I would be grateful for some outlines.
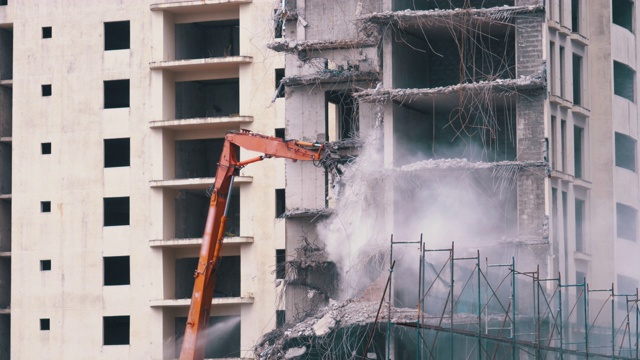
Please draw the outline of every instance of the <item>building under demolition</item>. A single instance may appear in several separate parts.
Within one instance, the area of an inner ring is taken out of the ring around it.
[[[637,157],[638,121],[636,86],[638,8],[632,0],[224,0],[56,1],[0,0],[0,359],[61,358],[178,358],[214,174],[226,132],[244,129],[288,139],[331,142],[341,155],[329,172],[310,162],[267,161],[244,168],[235,181],[207,336],[206,358],[258,359],[449,359],[639,358],[638,284],[640,271],[637,222],[640,203]],[[256,156],[241,149],[241,160]]]

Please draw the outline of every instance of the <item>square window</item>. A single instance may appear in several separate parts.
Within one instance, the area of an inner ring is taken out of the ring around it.
[[[119,138],[115,139],[104,139],[104,168],[119,167],[126,167],[130,165],[130,138]]]
[[[49,201],[41,201],[41,212],[43,213],[47,213],[51,212],[51,202]]]
[[[51,143],[41,143],[41,153],[44,154],[51,154]]]
[[[41,87],[42,96],[45,97],[51,96],[52,94],[52,85],[50,84],[43,84]]]
[[[114,80],[104,81],[104,109],[119,108],[125,108],[130,106],[130,83],[129,79],[125,79],[121,80]]]
[[[46,318],[42,319],[40,319],[40,330],[42,331],[46,331],[50,330],[50,319]]]
[[[104,226],[116,226],[129,225],[130,223],[129,214],[130,216],[130,202],[129,197],[114,197],[110,198],[104,198]]]
[[[130,21],[118,21],[116,22],[105,22],[104,27],[105,51],[113,50],[128,49],[130,48]]]
[[[52,38],[52,27],[50,26],[46,26],[48,27],[42,27],[42,38],[45,39]]]
[[[279,98],[283,98],[285,95],[285,88],[283,84],[281,84],[282,79],[285,77],[285,71],[284,67],[279,69],[275,69],[275,88],[277,92],[276,97]]]
[[[43,271],[51,271],[51,260],[49,259],[45,260],[40,260],[40,270]]]
[[[275,137],[282,138],[280,139],[285,140],[285,129],[283,128],[276,128],[275,131]]]
[[[112,257],[103,257],[104,269],[104,285],[107,286],[130,285],[130,260],[129,256],[116,256]]]
[[[128,345],[130,342],[130,316],[105,316],[103,319],[103,345]]]

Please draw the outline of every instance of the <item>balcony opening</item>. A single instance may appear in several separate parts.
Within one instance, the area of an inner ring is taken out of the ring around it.
[[[0,357],[4,359],[10,359],[10,347],[11,337],[10,330],[11,326],[10,315],[8,314],[1,314],[0,317]]]
[[[239,56],[239,20],[225,20],[223,21],[217,21],[199,22],[183,24],[176,24],[175,29],[175,60],[197,59],[218,57]]]
[[[613,73],[614,77],[614,94],[622,97],[632,102],[635,102],[634,91],[635,75],[635,71],[628,66],[620,62],[614,61]]]
[[[130,285],[130,256],[112,256],[112,257],[103,257],[104,286],[109,286]]]
[[[42,331],[46,331],[50,330],[50,319],[46,318],[43,318],[39,320],[40,326],[40,330]]]
[[[13,29],[0,29],[0,80],[7,80],[12,79],[13,69]]]
[[[105,316],[103,319],[103,345],[128,345],[130,342],[130,316]]]
[[[126,49],[130,48],[130,21],[118,21],[116,22],[105,22],[104,27],[105,51]]]
[[[276,218],[278,218],[282,216],[286,211],[285,193],[285,189],[277,189],[275,190],[276,200],[276,206],[275,210],[276,214]]]
[[[203,332],[206,333],[204,357],[208,359],[225,358],[240,358],[240,347],[241,319],[239,315],[235,316],[218,316],[210,317],[207,323],[207,330]],[[176,353],[180,353],[187,317],[175,317],[175,349]]]
[[[11,252],[11,201],[0,201],[0,252]]]
[[[175,178],[179,179],[215,177],[218,162],[219,162],[224,143],[224,138],[216,139],[179,140],[175,142]]]
[[[283,68],[278,68],[280,69],[275,69],[275,88],[277,92],[276,97],[279,98],[283,98],[285,95],[285,90],[284,86],[281,86],[281,82],[282,80],[285,76],[285,69]]]
[[[104,209],[104,226],[121,226],[130,224],[130,201],[129,197],[112,197],[110,198],[104,198],[103,211]]]
[[[0,143],[0,194],[11,194],[12,188],[11,175],[12,177],[12,148],[11,144],[4,143]]]
[[[46,155],[52,154],[51,153],[51,143],[41,143],[41,154]]]
[[[327,141],[332,141],[357,138],[359,134],[359,117],[358,104],[350,92],[344,91],[328,91],[325,95],[325,109],[326,113],[325,118],[325,125],[327,132]]]
[[[53,262],[49,259],[45,260],[40,260],[40,271],[51,271],[52,263]]]
[[[581,252],[586,252],[585,235],[585,210],[585,201],[577,198],[575,200],[575,241],[576,251]]]
[[[7,87],[0,87],[0,137],[12,137],[12,89]],[[0,49],[0,62],[2,54]]]
[[[574,126],[574,174],[575,178],[583,178],[583,156],[584,148],[583,150],[584,140],[584,129],[578,126]]]
[[[175,237],[179,239],[190,238],[200,238],[203,236],[210,200],[210,196],[207,195],[205,190],[179,190],[175,202]],[[238,188],[233,190],[230,197],[227,216],[228,217],[225,232],[225,237],[234,237],[240,235],[240,197]]]
[[[121,108],[126,108],[130,106],[130,79],[124,79],[122,80],[114,80],[104,81],[104,109]]]
[[[42,37],[43,39],[47,39],[52,38],[52,27],[50,26],[45,26],[47,27],[42,27]]]
[[[616,166],[630,170],[635,172],[636,166],[636,140],[629,136],[621,133],[615,132],[615,160]]]
[[[220,259],[214,290],[214,299],[219,298],[240,297],[240,256],[223,256]],[[193,275],[197,268],[199,258],[181,258],[175,260],[175,298],[180,299],[191,298],[194,284],[194,279]]]
[[[612,21],[613,23],[626,29],[631,32],[633,32],[633,24],[634,2],[633,0],[612,0]]]
[[[7,309],[10,307],[11,295],[11,258],[7,257],[0,257],[0,309]]]
[[[104,168],[119,167],[126,167],[130,166],[130,138],[117,138],[115,139],[104,139]]]
[[[582,105],[582,57],[573,53],[572,65],[573,67],[573,103],[577,105]]]
[[[210,80],[181,82],[177,82],[175,86],[176,106],[175,113],[176,119],[202,118],[211,117],[220,117],[238,115],[239,113],[240,98],[239,93],[239,79],[225,79],[221,80]]]
[[[630,206],[620,203],[616,203],[616,211],[617,233],[617,237],[620,238],[629,240],[636,241],[637,233],[637,210]]]
[[[286,273],[286,250],[284,249],[276,249],[276,279],[285,279]]]

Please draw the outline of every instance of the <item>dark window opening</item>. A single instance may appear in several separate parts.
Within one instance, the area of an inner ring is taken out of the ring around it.
[[[50,330],[50,319],[46,318],[44,318],[39,320],[40,324],[40,330],[42,331],[46,331]]]
[[[584,129],[578,126],[574,126],[574,176],[577,178],[583,178],[583,155],[584,133]]]
[[[276,249],[276,279],[285,279],[286,273],[286,251],[283,249]]]
[[[130,212],[130,201],[129,197],[113,197],[111,198],[104,198],[104,226],[115,226],[128,225],[130,224],[130,220],[129,216]]]
[[[620,62],[614,61],[614,94],[622,97],[630,101],[635,102],[634,92],[635,71],[628,66]]]
[[[240,279],[241,274],[240,263],[240,256],[222,256],[219,261],[215,284],[214,294],[214,298],[240,297]],[[197,268],[199,258],[181,258],[175,260],[175,299],[191,298],[194,283],[194,279],[193,275]]]
[[[279,98],[283,98],[285,95],[285,88],[283,84],[281,84],[281,82],[285,75],[285,69],[281,68],[277,69],[275,69],[275,86],[277,93],[276,97]]]
[[[104,45],[106,51],[112,50],[129,49],[130,47],[130,21],[120,21],[116,22],[104,22],[104,37],[105,41]]]
[[[561,163],[559,168],[562,172],[566,171],[565,167],[567,162],[567,150],[566,121],[561,119],[561,152],[560,157]]]
[[[277,189],[275,190],[276,198],[276,218],[281,217],[286,211],[285,189]]]
[[[51,260],[47,259],[49,260],[40,260],[40,270],[43,271],[51,271],[51,267],[52,263]]]
[[[130,138],[117,138],[115,139],[104,139],[104,168],[119,167],[125,167],[130,166]]]
[[[576,33],[580,32],[580,0],[571,0],[571,16],[572,32]]]
[[[226,20],[224,21],[215,21],[180,24],[176,24],[175,29],[175,56],[176,60],[209,58],[218,57],[238,56],[240,39],[239,34],[239,20]]]
[[[637,232],[637,210],[630,206],[619,203],[616,203],[617,237],[625,239],[635,241]]]
[[[10,308],[11,298],[11,285],[10,287],[11,279],[11,257],[0,257],[0,284],[2,284],[3,291],[0,291],[0,309]]]
[[[235,116],[239,114],[239,79],[225,79],[223,80],[211,80],[180,82],[176,82],[175,89],[175,113],[176,119]]]
[[[49,201],[41,201],[40,205],[40,209],[42,213],[47,213],[51,212],[51,202]]]
[[[275,131],[275,137],[282,138],[280,139],[285,140],[285,128],[276,128]]]
[[[113,257],[104,257],[103,260],[104,282],[104,286],[130,285],[130,256],[115,256]]]
[[[555,95],[555,88],[554,84],[556,80],[554,76],[555,76],[555,44],[552,40],[550,43],[549,54],[548,67],[547,65],[548,73],[548,84],[551,95]]]
[[[52,85],[50,84],[43,84],[41,87],[41,92],[43,97],[47,97],[52,95]]]
[[[582,105],[582,57],[573,53],[573,59],[572,63],[573,67],[573,103],[577,105]]]
[[[4,55],[0,59],[0,79],[5,80],[12,79],[13,69],[13,32],[12,28],[5,28],[0,30],[0,52]],[[11,94],[9,87],[3,91],[6,93],[9,88],[9,94]]]
[[[556,170],[558,169],[557,146],[558,137],[557,139],[556,121],[556,117],[552,115],[551,117],[550,124],[551,130],[550,128],[551,139],[550,144],[551,158],[552,168]]]
[[[559,77],[560,85],[559,83],[560,96],[565,99],[565,68],[564,70],[565,64],[565,49],[562,45],[559,48]]]
[[[41,143],[41,152],[43,155],[50,154],[51,154],[51,143]]]
[[[615,160],[616,166],[624,168],[635,172],[636,166],[636,141],[631,137],[621,133],[615,132]]]
[[[562,207],[562,211],[563,233],[563,243],[566,249],[567,248],[568,248],[569,243],[568,242],[568,196],[567,192],[563,191],[562,191],[561,195]]]
[[[104,81],[104,109],[119,108],[126,108],[130,106],[130,79],[125,79],[123,80],[114,80]]]
[[[285,310],[276,310],[276,328],[283,328],[286,322],[286,314]]]
[[[576,241],[576,251],[583,252],[586,250],[585,245],[584,233],[585,234],[584,228],[585,224],[584,225],[585,217],[585,201],[580,199],[575,199],[575,227],[576,235],[575,233]]]
[[[176,179],[196,178],[215,177],[218,162],[219,162],[224,143],[224,138],[216,139],[179,140],[175,142],[175,175]],[[234,155],[239,156],[239,152]]]
[[[277,17],[279,18],[275,18],[274,37],[275,38],[283,38],[284,20],[282,17]],[[274,17],[278,15],[278,10],[274,8]]]
[[[612,22],[617,25],[623,27],[633,33],[633,24],[634,2],[631,0],[612,0]]]
[[[8,5],[8,0],[0,0],[0,6],[4,6]]]
[[[46,27],[42,27],[42,38],[45,39],[52,38],[52,27],[50,26]]]
[[[175,200],[175,237],[180,239],[189,238],[199,238],[203,236],[210,201],[210,197],[204,190],[182,190],[177,193]],[[231,237],[240,236],[240,196],[239,191],[236,187],[232,192],[228,202],[227,220],[225,230],[225,237]]]
[[[325,124],[327,132],[326,141],[332,141],[355,138],[359,135],[359,122],[358,103],[349,92],[345,92],[327,91],[325,107],[326,112],[325,117]]]
[[[223,358],[240,358],[241,317],[237,316],[220,316],[210,317],[207,323],[207,330],[202,332],[207,336],[204,340],[205,345],[204,358],[210,359]],[[175,317],[175,349],[176,353],[180,353],[187,319],[186,317]]]
[[[107,316],[103,318],[103,345],[128,345],[130,342],[130,316]]]

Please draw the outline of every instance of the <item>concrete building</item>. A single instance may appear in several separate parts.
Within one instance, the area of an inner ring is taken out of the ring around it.
[[[374,196],[382,220],[345,225],[368,228],[386,240],[392,233],[402,239],[454,240],[532,266],[539,264],[544,277],[560,273],[569,285],[586,279],[595,288],[615,287],[617,293],[634,293],[639,281],[637,209],[640,205],[637,156],[638,122],[636,78],[638,43],[634,32],[639,9],[631,0],[371,0],[347,1],[199,0],[195,1],[152,0],[121,2],[0,0],[0,359],[134,358],[173,359],[178,355],[208,202],[207,194],[226,131],[242,129],[302,140],[338,141],[362,149],[361,140],[382,134],[375,170],[406,173],[412,185],[391,179],[379,183]],[[251,358],[259,337],[287,321],[297,322],[339,293],[338,278],[344,267],[325,255],[318,224],[335,212],[337,193],[329,173],[311,163],[272,160],[245,168],[237,183],[213,307],[207,358]],[[410,303],[398,283],[393,290],[399,304]],[[353,240],[347,236],[341,240],[343,248]]]
[[[283,68],[283,56],[265,48],[275,37],[272,1],[81,1],[22,1],[0,0],[0,138],[1,169],[0,232],[0,358],[94,359],[99,358],[174,359],[179,351],[208,204],[207,189],[212,183],[225,132],[242,128],[273,135],[284,126],[283,98],[275,98],[276,80]],[[284,224],[276,218],[276,189],[284,188],[283,161],[274,161],[249,167],[236,182],[236,191],[212,313],[212,326],[222,330],[214,334],[207,350],[207,357],[241,358],[250,355],[253,344],[265,329],[274,329],[276,322],[275,256],[284,246]]]

